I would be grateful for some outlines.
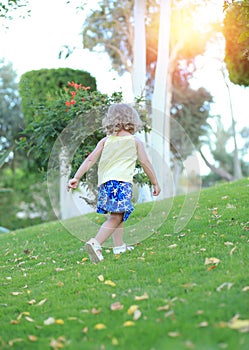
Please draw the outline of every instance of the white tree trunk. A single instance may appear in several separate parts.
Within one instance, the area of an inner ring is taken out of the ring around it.
[[[145,96],[146,76],[146,37],[145,26],[146,4],[146,0],[135,0],[134,5],[134,36],[133,59],[133,71],[132,75],[133,93],[135,97]]]
[[[170,197],[173,193],[173,180],[171,175],[170,166],[170,102],[171,96],[168,84],[169,56],[170,28],[170,20],[171,0],[161,0],[160,9],[160,22],[158,44],[158,55],[155,76],[155,82],[154,91],[152,99],[152,147],[158,154],[156,168],[159,172],[158,177],[162,189],[161,198]]]
[[[134,98],[139,97],[145,97],[146,95],[146,38],[145,24],[146,12],[146,0],[134,0],[134,34],[133,57],[133,65],[132,78],[133,94]],[[138,202],[151,201],[152,197],[148,185],[139,186],[139,191]],[[145,144],[147,143],[145,132],[138,135]]]

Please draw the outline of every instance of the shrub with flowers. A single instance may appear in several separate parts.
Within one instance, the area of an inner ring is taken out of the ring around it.
[[[33,120],[24,130],[20,139],[19,146],[25,149],[29,155],[38,162],[40,168],[46,170],[51,150],[56,140],[65,128],[66,128],[77,119],[78,125],[82,132],[81,135],[82,143],[75,155],[73,167],[77,167],[80,161],[92,151],[96,144],[105,134],[100,129],[102,119],[110,104],[117,103],[122,101],[122,92],[115,92],[110,96],[103,94],[98,91],[91,91],[90,87],[86,87],[81,84],[73,82],[68,82],[68,87],[60,90],[55,95],[48,95],[44,105],[39,105],[35,107],[35,112]]]

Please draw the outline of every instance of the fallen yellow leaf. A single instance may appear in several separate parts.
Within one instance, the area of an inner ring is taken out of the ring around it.
[[[171,244],[173,245],[169,245],[168,248],[176,248],[177,246],[177,244]]]
[[[47,300],[48,299],[44,299],[40,301],[36,306],[42,306]]]
[[[38,339],[39,338],[33,335],[28,335],[28,339],[33,342],[37,341]]]
[[[119,345],[118,339],[114,337],[113,339],[112,337],[112,345],[116,346]]]
[[[12,292],[10,293],[14,296],[20,295],[18,294],[23,294],[23,292]]]
[[[168,332],[168,335],[171,337],[177,337],[181,335],[179,332]]]
[[[165,311],[169,310],[170,306],[168,303],[167,305],[161,306],[157,308],[157,311]]]
[[[87,326],[83,328],[82,331],[85,335],[88,331],[88,327]]]
[[[236,319],[234,320],[232,320],[228,322],[228,327],[232,329],[239,330],[243,330],[243,329],[247,331],[249,331],[249,319],[244,320]]]
[[[127,311],[128,316],[129,315],[133,315],[136,310],[138,309],[138,305],[131,305]]]
[[[64,324],[64,320],[62,319],[57,319],[56,318],[55,323],[59,325],[63,325]]]
[[[34,321],[31,317],[27,316],[25,316],[25,319],[29,322],[34,322]]]
[[[18,324],[19,322],[19,320],[12,320],[11,319],[10,324]]]
[[[206,258],[205,261],[204,265],[205,263],[205,265],[212,264],[219,264],[220,263],[220,259],[213,257],[209,258]]]
[[[248,291],[249,291],[249,286],[245,286],[242,290],[243,292]]]
[[[15,343],[24,341],[24,339],[20,338],[16,338],[14,339],[13,339],[9,341],[8,340],[8,344],[11,348]]]
[[[101,323],[99,323],[95,325],[94,328],[94,329],[98,330],[102,330],[107,328],[106,327],[105,324]]]
[[[106,280],[104,283],[104,284],[109,285],[113,287],[117,285],[112,281],[110,280]]]
[[[135,296],[134,300],[139,301],[149,299],[149,297],[147,293],[145,293],[141,296]]]
[[[131,321],[127,321],[123,323],[123,326],[126,327],[134,326],[135,324],[135,322]]]
[[[36,301],[37,300],[33,299],[27,302],[29,303],[27,304],[32,305],[36,303]]]
[[[199,322],[198,327],[203,328],[208,326],[208,322],[206,321],[204,321],[200,323]]]
[[[30,313],[28,312],[23,312],[19,314],[17,318],[17,320],[19,320],[23,317],[21,316],[30,316]]]

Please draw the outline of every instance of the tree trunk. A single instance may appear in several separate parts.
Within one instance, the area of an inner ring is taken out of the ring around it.
[[[236,134],[235,122],[231,95],[230,88],[225,76],[224,70],[222,70],[224,81],[228,91],[229,103],[231,116],[232,122],[232,132],[234,143],[234,149],[233,166],[234,164],[233,176],[234,180],[237,180],[242,178],[243,177],[241,168],[241,164],[239,159],[237,143]]]
[[[227,181],[233,181],[234,179],[232,175],[222,168],[218,168],[214,166],[210,163],[208,161],[203,154],[201,150],[199,150],[200,153],[203,159],[206,164],[210,169],[212,171]]]
[[[146,39],[145,24],[146,4],[146,0],[135,0],[134,5],[134,36],[133,59],[133,70],[132,75],[133,93],[135,97],[145,96],[146,78]]]
[[[154,91],[152,99],[152,147],[157,153],[157,164],[154,165],[158,172],[158,178],[162,189],[161,198],[169,197],[172,196],[173,187],[171,174],[170,173],[170,115],[169,111],[170,107],[170,94],[168,89],[169,51],[170,29],[170,0],[161,0],[160,11],[160,22],[158,44],[158,55],[155,76],[155,82]]]

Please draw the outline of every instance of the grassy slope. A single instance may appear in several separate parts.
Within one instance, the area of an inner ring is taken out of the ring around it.
[[[248,259],[249,226],[248,219],[249,179],[218,186],[201,192],[198,207],[188,225],[179,233],[171,233],[184,198],[176,197],[168,217],[156,232],[138,245],[134,251],[116,258],[110,253],[105,253],[105,262],[95,265],[81,259],[86,256],[81,241],[68,233],[58,221],[17,231],[11,234],[1,234],[0,239],[1,248],[0,267],[1,288],[0,297],[0,349],[77,349],[111,349],[148,350],[214,349],[245,350],[249,348],[249,340],[248,327],[244,332],[228,328],[229,322],[234,316],[242,320],[248,319],[249,291],[241,291],[244,287],[249,286]],[[139,205],[136,209],[130,222],[134,224],[148,213],[146,205]],[[138,320],[133,320],[134,315],[129,315],[127,311],[134,303],[142,313]],[[220,264],[204,265],[205,259],[213,257],[220,259]],[[163,214],[168,202],[163,202],[156,208],[159,216]],[[120,302],[122,309],[113,311],[109,307],[115,302]],[[50,325],[43,324],[50,316],[58,322]],[[104,324],[106,328],[101,330],[95,329],[96,324]],[[123,325],[127,321],[131,321],[135,324],[128,327]],[[136,296],[141,296],[149,295],[143,300],[136,300]],[[105,284],[109,279],[116,285]],[[99,280],[100,275],[104,276],[104,281]],[[221,291],[216,289],[223,285]]]

